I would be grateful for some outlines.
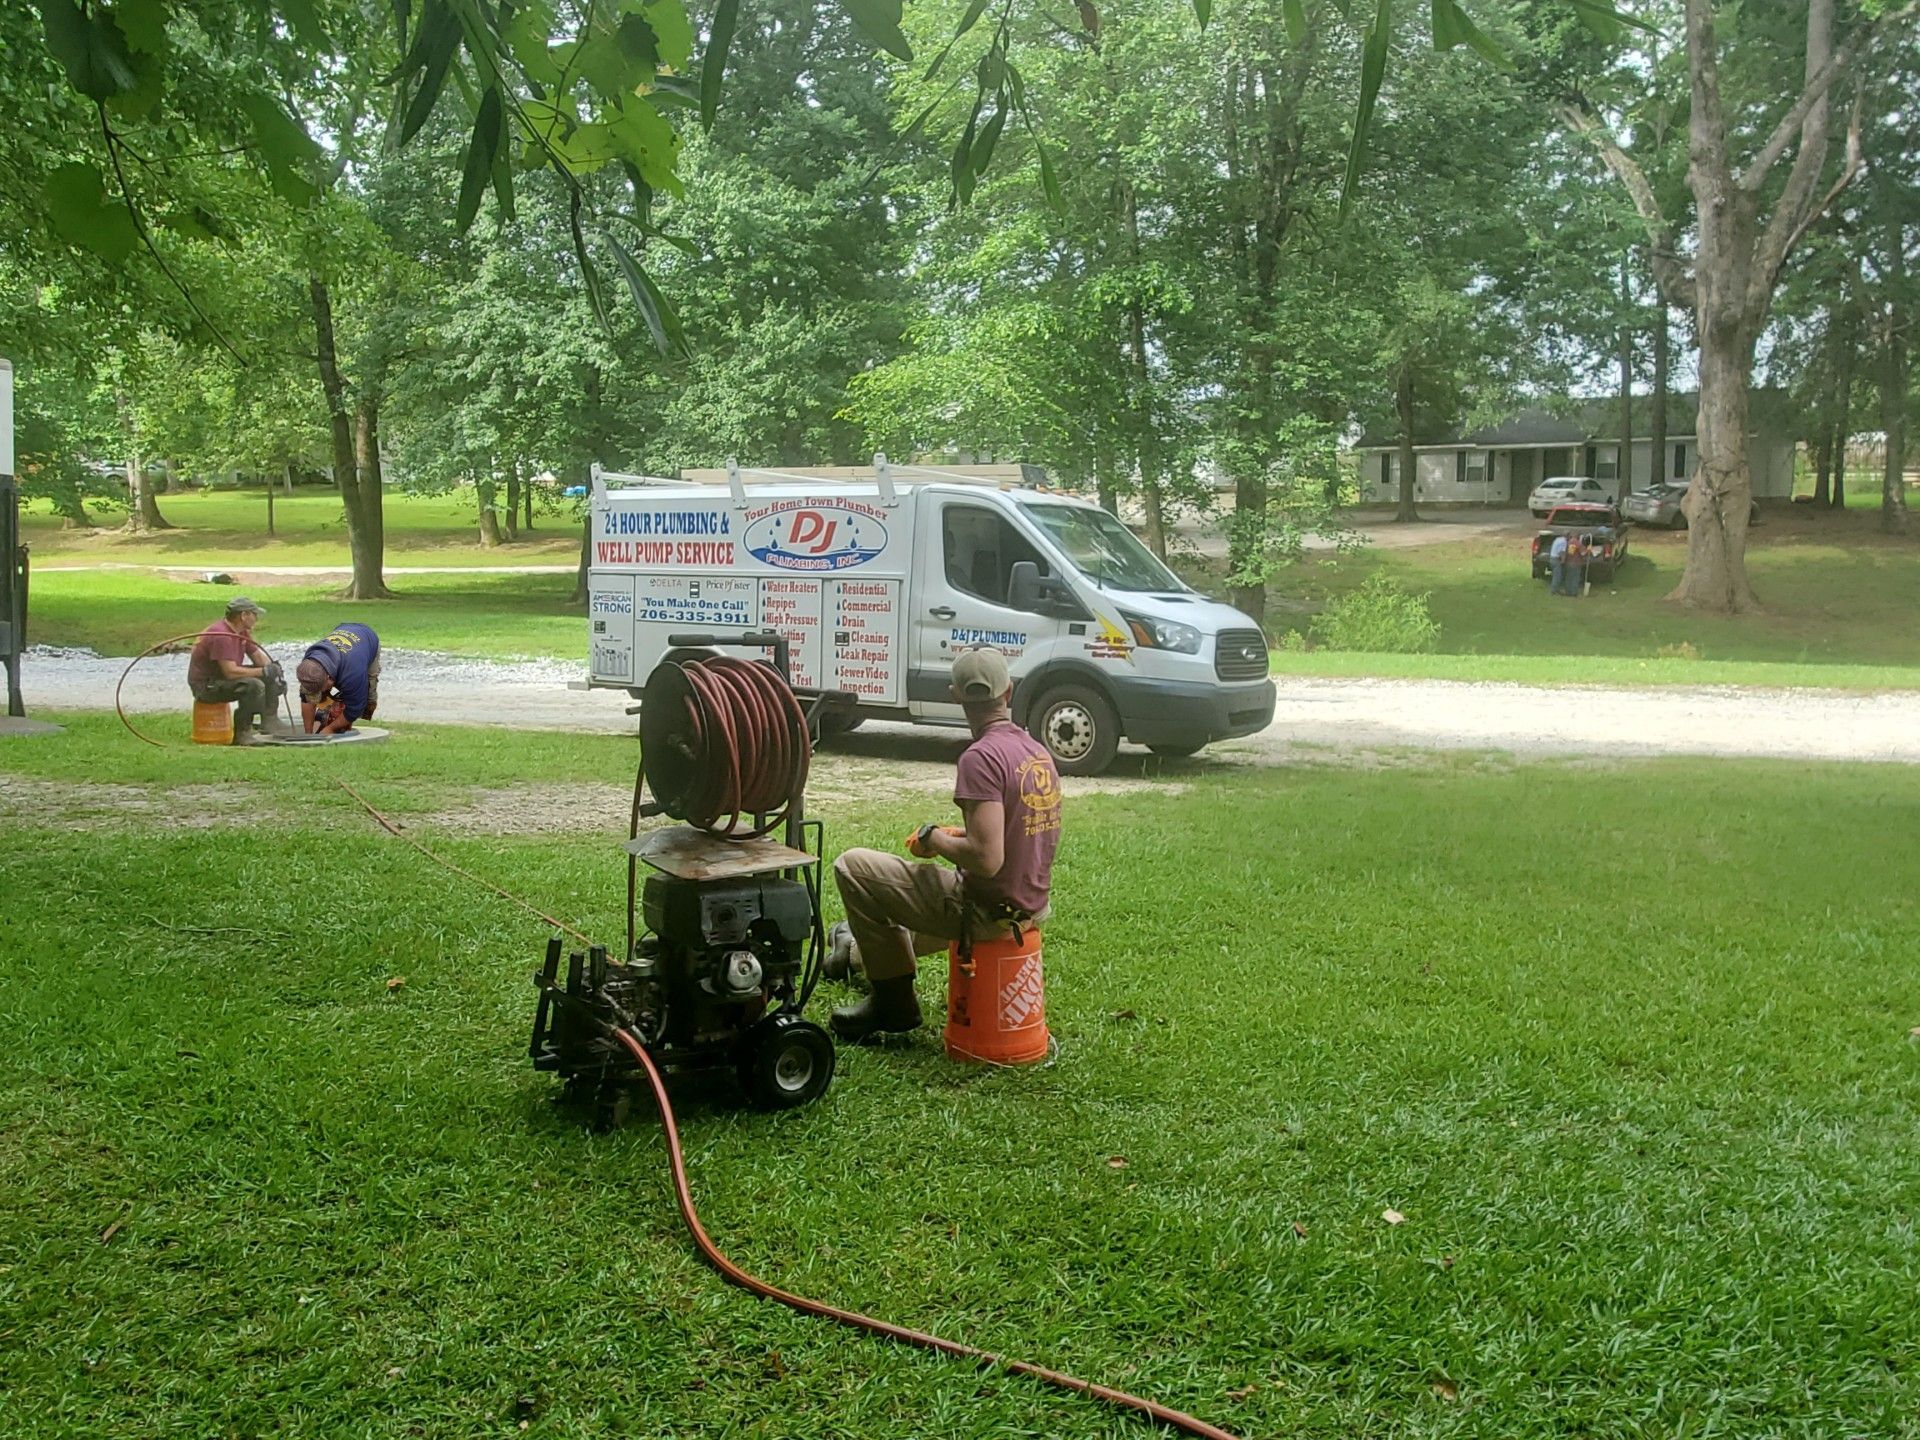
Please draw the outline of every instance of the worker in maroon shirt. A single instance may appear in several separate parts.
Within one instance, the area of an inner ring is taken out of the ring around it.
[[[188,684],[195,699],[204,703],[234,702],[234,745],[257,743],[261,730],[279,732],[287,729],[280,719],[280,708],[286,689],[282,668],[253,638],[254,627],[264,611],[255,601],[243,596],[228,602],[224,618],[202,632],[192,649],[188,669]]]
[[[827,962],[827,975],[843,978],[855,966],[865,970],[871,993],[857,1004],[835,1010],[830,1018],[834,1032],[849,1042],[913,1030],[923,1021],[914,988],[916,957],[942,950],[951,940],[1003,938],[1017,927],[1042,924],[1049,914],[1050,877],[1061,829],[1061,782],[1049,752],[1011,719],[1011,684],[1006,658],[997,648],[962,651],[953,664],[951,694],[962,706],[974,741],[959,759],[953,798],[965,823],[957,827],[924,824],[909,837],[906,849],[919,862],[950,861],[953,869],[935,863],[914,863],[883,851],[851,849],[838,857],[833,872],[848,918],[835,928]]]

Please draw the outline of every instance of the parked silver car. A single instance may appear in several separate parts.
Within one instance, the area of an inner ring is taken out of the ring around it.
[[[1625,517],[1637,524],[1675,529],[1686,529],[1687,521],[1682,505],[1689,486],[1680,483],[1662,482],[1630,493],[1621,509]],[[1760,514],[1757,502],[1750,502],[1749,526],[1760,524]]]

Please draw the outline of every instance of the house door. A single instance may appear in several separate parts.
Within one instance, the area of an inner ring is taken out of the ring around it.
[[[1538,472],[1536,452],[1523,450],[1508,451],[1510,468],[1507,502],[1510,506],[1524,508],[1532,490],[1543,476]]]

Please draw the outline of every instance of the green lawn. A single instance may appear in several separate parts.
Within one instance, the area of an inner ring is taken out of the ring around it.
[[[1920,774],[1905,768],[1749,764],[1502,768],[1460,759],[1417,770],[1174,768],[1184,786],[1071,799],[1049,942],[1049,1015],[1062,1049],[1050,1069],[989,1074],[949,1066],[933,1043],[844,1055],[833,1092],[816,1108],[776,1119],[693,1098],[682,1109],[694,1181],[710,1230],[748,1268],[791,1288],[1137,1389],[1253,1436],[1911,1436],[1920,1433],[1916,988],[1920,920],[1905,846],[1920,817]],[[654,1126],[592,1138],[552,1108],[524,1053],[540,927],[388,839],[326,783],[337,772],[416,818],[466,803],[473,785],[624,780],[630,740],[416,729],[383,746],[314,754],[140,748],[108,718],[78,717],[65,738],[0,743],[7,923],[0,935],[0,1333],[7,1351],[4,1429],[33,1436],[287,1435],[568,1436],[1146,1436],[1148,1429],[1025,1382],[858,1338],[731,1291],[698,1264],[672,1212]],[[624,895],[614,835],[481,829],[440,839],[451,854],[598,935],[615,936]],[[832,844],[891,843],[930,808],[895,791],[826,814]],[[136,804],[234,810],[248,825],[158,824]],[[1607,804],[1576,836],[1555,796],[1600,786]]]
[[[1774,518],[1757,530],[1747,563],[1764,611],[1737,619],[1696,614],[1664,602],[1685,564],[1685,535],[1635,530],[1631,558],[1616,579],[1577,603],[1554,597],[1528,574],[1527,539],[1468,540],[1404,549],[1370,549],[1353,556],[1316,558],[1282,574],[1272,587],[1270,630],[1305,629],[1312,611],[1382,570],[1413,591],[1427,593],[1441,632],[1434,657],[1281,655],[1280,668],[1309,673],[1417,674],[1585,683],[1708,682],[1823,684],[1857,687],[1920,686],[1920,644],[1911,619],[1920,609],[1920,543],[1881,538],[1864,515],[1821,528],[1798,517]]]
[[[337,493],[323,486],[301,486],[292,498],[278,493],[274,506],[275,536],[267,536],[267,496],[262,489],[199,491],[159,497],[162,514],[178,528],[137,537],[119,531],[126,512],[91,507],[102,528],[94,532],[66,531],[44,501],[28,507],[22,523],[37,566],[54,567],[98,563],[202,567],[349,565],[343,509]],[[387,495],[384,507],[388,564],[444,566],[566,563],[577,558],[580,532],[573,501],[554,498],[536,512],[535,531],[510,545],[491,550],[479,546],[473,493],[413,497],[399,492]]]
[[[572,576],[483,574],[396,577],[392,584],[400,598],[386,601],[342,601],[339,581],[249,587],[249,592],[268,609],[256,633],[268,645],[319,635],[346,618],[371,623],[390,647],[494,656],[548,656],[584,659],[587,630],[583,609],[568,605]],[[102,654],[131,655],[167,637],[193,631],[216,619],[237,588],[161,578],[137,572],[35,573],[32,582],[30,640],[37,643],[91,647]]]

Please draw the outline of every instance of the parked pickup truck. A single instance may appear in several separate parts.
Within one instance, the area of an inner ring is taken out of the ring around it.
[[[1569,504],[1556,507],[1548,515],[1545,526],[1533,538],[1531,550],[1532,576],[1537,579],[1549,576],[1553,541],[1560,536],[1586,535],[1592,544],[1593,552],[1588,578],[1592,580],[1610,580],[1627,559],[1629,548],[1628,527],[1615,507],[1609,504]]]

